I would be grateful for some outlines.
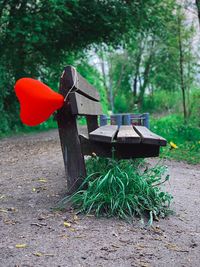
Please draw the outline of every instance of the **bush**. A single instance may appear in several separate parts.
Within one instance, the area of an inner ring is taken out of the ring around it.
[[[96,158],[90,158],[87,162],[87,167],[88,175],[79,190],[73,195],[62,200],[60,207],[64,207],[67,202],[71,201],[73,206],[81,212],[88,213],[93,213],[97,216],[103,215],[108,217],[112,216],[116,216],[123,219],[129,219],[134,216],[142,217],[147,215],[150,219],[150,223],[152,223],[154,217],[162,216],[163,217],[169,213],[169,208],[172,198],[172,196],[168,193],[163,191],[160,186],[169,179],[169,175],[164,175],[166,171],[166,166],[157,166],[149,168],[145,162],[140,160],[122,160],[118,161],[113,159]]]
[[[162,90],[156,90],[153,95],[147,95],[144,97],[143,110],[146,112],[154,112],[154,113],[158,112],[162,114],[167,112],[171,112],[173,111],[178,112],[182,104],[179,92],[170,92]]]

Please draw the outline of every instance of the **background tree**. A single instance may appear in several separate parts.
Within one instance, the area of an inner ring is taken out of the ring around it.
[[[127,112],[134,109],[134,105],[137,104],[140,110],[149,109],[144,102],[147,98],[149,105],[150,101],[154,102],[154,93],[165,91],[170,95],[179,93],[179,100],[181,91],[182,97],[182,107],[185,122],[189,114],[189,92],[194,84],[198,69],[193,47],[194,29],[193,24],[188,25],[183,8],[174,2],[169,5],[168,1],[161,1],[168,8],[156,10],[154,17],[155,23],[145,23],[146,28],[144,28],[142,18],[140,21],[141,29],[132,28],[125,36],[124,41],[118,50],[110,50],[105,51],[103,59],[107,62],[108,76],[112,78],[112,85],[109,89],[112,87],[112,93],[115,97],[114,108],[115,112]],[[163,99],[160,99],[160,103],[153,108],[164,108],[162,112],[169,110],[173,104],[163,103]],[[104,74],[104,79],[107,77]]]
[[[51,84],[55,78],[54,74],[56,70],[57,75],[56,82],[64,64],[73,62],[76,58],[80,58],[80,54],[89,44],[103,42],[117,42],[119,39],[119,34],[127,31],[130,26],[130,19],[131,5],[122,0],[100,1],[73,0],[69,1],[61,0],[42,1],[24,0],[5,0],[0,3],[0,68],[1,72],[0,81],[0,112],[5,115],[0,117],[0,131],[6,131],[10,128],[14,127],[20,123],[17,115],[18,105],[13,92],[13,86],[16,80],[22,77],[27,76],[39,78]]]

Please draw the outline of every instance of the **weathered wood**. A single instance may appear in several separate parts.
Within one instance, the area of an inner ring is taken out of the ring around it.
[[[80,135],[81,145],[84,155],[93,155],[94,152],[97,156],[104,157],[109,157],[111,158],[114,154],[114,158],[119,159],[143,158],[150,157],[154,157],[159,156],[159,149],[160,147],[156,145],[145,144],[139,143],[140,144],[116,143],[118,142],[109,143],[94,141],[87,138],[86,136]]]
[[[100,101],[100,97],[98,91],[90,84],[71,66],[67,66],[64,71],[67,75],[68,78],[67,87],[69,90],[74,84],[74,91],[76,91],[81,94],[91,99],[98,101]]]
[[[62,150],[67,180],[68,193],[72,193],[77,190],[86,174],[84,159],[84,155],[82,154],[80,140],[78,134],[77,126],[76,121],[76,117],[71,112],[70,106],[67,101],[64,106],[58,111],[57,116],[57,120]],[[60,91],[64,96],[68,93],[67,81],[68,77],[65,71],[61,77],[60,86]]]
[[[133,126],[135,130],[138,134],[139,135],[141,136],[141,142],[145,144],[149,144],[161,146],[166,146],[167,142],[164,138],[150,131],[150,130],[143,126]]]
[[[108,142],[108,143],[113,141],[117,133],[118,127],[117,125],[105,125],[107,126],[102,126],[97,129],[89,134],[89,138],[92,140],[98,141],[101,142]]]
[[[71,108],[72,114],[77,115],[98,115],[102,114],[102,108],[100,103],[87,98],[84,96],[75,92],[70,94],[69,97]]]
[[[141,138],[140,137],[135,131],[131,125],[122,125],[119,129],[117,136],[117,142],[124,143],[139,143],[141,142]]]
[[[90,115],[86,116],[87,124],[88,134],[93,131],[97,129],[98,127],[98,117],[96,116],[90,116],[92,115],[88,116]]]

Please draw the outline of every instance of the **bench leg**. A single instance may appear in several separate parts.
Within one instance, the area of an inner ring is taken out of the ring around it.
[[[67,181],[68,193],[70,194],[74,192],[78,189],[86,175],[86,171],[84,159],[84,155],[82,154],[80,140],[78,134],[77,126],[76,121],[76,117],[71,115],[67,112],[67,115],[65,111],[61,109],[60,111],[59,109],[57,116],[57,120],[61,145],[63,156]]]

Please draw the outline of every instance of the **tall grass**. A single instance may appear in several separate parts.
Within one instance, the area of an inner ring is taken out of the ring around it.
[[[165,174],[167,170],[165,166],[160,166],[150,167],[142,160],[122,160],[118,161],[113,159],[108,159],[93,157],[87,161],[87,167],[88,175],[79,190],[71,196],[64,198],[60,206],[64,207],[66,203],[70,201],[75,208],[84,213],[92,213],[98,216],[116,216],[120,218],[127,219],[136,216],[142,217],[148,215],[151,221],[160,216],[164,217],[169,213],[169,209],[172,198],[170,194],[162,190],[161,187],[169,179],[169,175]]]

